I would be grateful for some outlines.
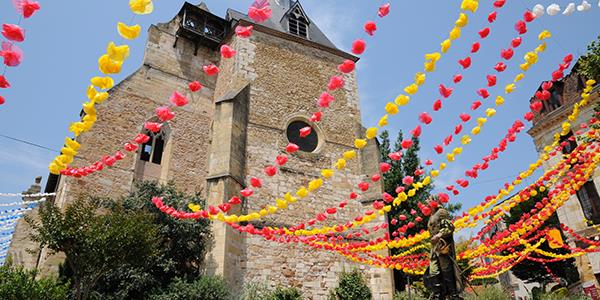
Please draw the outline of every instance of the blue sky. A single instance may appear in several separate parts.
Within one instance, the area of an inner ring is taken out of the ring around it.
[[[119,40],[115,28],[118,21],[129,22],[132,16],[125,0],[105,0],[101,1],[40,1],[43,9],[32,18],[21,22],[26,31],[26,42],[21,45],[26,58],[21,66],[9,69],[7,75],[13,87],[0,92],[8,101],[0,109],[0,134],[27,140],[54,149],[61,148],[69,122],[77,120],[89,78],[98,74],[96,62],[110,40]],[[458,15],[460,1],[392,1],[391,15],[380,22],[376,37],[367,39],[368,47],[357,68],[364,124],[368,126],[375,124],[386,102],[393,99],[411,81],[415,72],[422,70],[423,53],[436,51]],[[537,33],[543,29],[549,29],[554,35],[540,61],[530,72],[514,94],[506,98],[507,102],[457,161],[446,170],[438,181],[442,185],[454,181],[470,166],[486,154],[498,143],[514,120],[528,109],[528,100],[542,80],[546,80],[564,55],[571,52],[577,57],[585,52],[586,45],[600,33],[595,25],[600,17],[600,9],[594,0],[592,11],[585,13],[576,13],[572,16],[545,16],[531,24],[523,45],[518,49],[509,70],[498,81],[498,87],[489,91],[494,97],[516,73],[516,62],[521,63],[524,52],[537,46]],[[499,49],[508,47],[511,39],[516,36],[513,25],[522,15],[526,7],[532,7],[538,2],[510,0],[499,13],[498,20],[492,27],[491,37],[485,41],[479,54],[473,56],[473,67],[462,73],[465,79],[443,110],[444,114],[433,114],[434,122],[423,132],[422,158],[432,157],[433,149],[458,121],[458,113],[469,111],[470,103],[476,99],[475,90],[485,85],[485,76],[499,59]],[[462,37],[438,65],[438,72],[428,76],[427,83],[407,108],[391,120],[390,131],[394,134],[401,129],[407,132],[417,124],[417,114],[431,110],[432,103],[438,98],[437,87],[439,83],[450,84],[452,75],[458,71],[457,60],[465,56],[479,29],[486,25],[486,17],[492,8],[491,1],[481,1],[480,12],[472,18]],[[361,24],[374,17],[377,7],[384,1],[338,0],[303,0],[303,4],[309,15],[340,48],[347,50],[355,37],[365,37]],[[0,137],[0,192],[17,192],[26,189],[37,175],[47,176],[47,166],[56,153],[19,143]],[[514,177],[536,159],[536,153],[530,137],[524,131],[507,151],[456,200],[468,207],[480,202],[485,195],[495,192],[507,180]],[[155,12],[149,16],[136,17],[136,21],[146,28],[153,23],[168,21],[177,13],[183,1],[155,1]],[[132,56],[125,64],[123,73],[116,79],[122,79],[140,66],[146,35],[131,44]],[[207,5],[215,13],[222,16],[228,6],[244,12],[251,1],[208,1]],[[19,19],[8,0],[0,3],[0,22],[16,23]],[[564,8],[568,1],[556,1]]]

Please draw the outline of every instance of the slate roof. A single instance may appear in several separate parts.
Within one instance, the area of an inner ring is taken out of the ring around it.
[[[301,9],[303,10],[298,0],[278,0],[281,4],[277,6],[275,0],[271,0],[272,18],[260,24],[262,25],[281,32],[288,33],[287,25],[289,13],[294,9],[296,5],[300,5]],[[314,21],[307,16],[309,21],[308,32],[308,40],[333,49],[338,49],[327,37],[320,29]],[[233,9],[228,9],[226,15],[226,20],[243,20],[253,22],[247,15]]]

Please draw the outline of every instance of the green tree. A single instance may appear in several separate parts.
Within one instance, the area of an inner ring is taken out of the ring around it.
[[[338,287],[334,289],[334,290],[331,296],[335,297],[338,300],[367,300],[372,299],[372,293],[364,277],[360,271],[355,269],[351,272],[344,272],[339,276]]]
[[[137,183],[131,194],[121,199],[97,199],[77,200],[63,211],[50,204],[40,208],[40,222],[29,220],[33,227],[33,239],[52,250],[65,253],[66,258],[60,272],[63,280],[73,282],[73,299],[146,299],[152,294],[159,294],[175,281],[188,283],[193,286],[203,271],[204,257],[212,242],[209,222],[205,220],[180,220],[172,218],[159,211],[151,202],[153,196],[163,196],[166,204],[182,209],[190,202],[204,204],[197,196],[188,196],[177,191],[172,184],[160,185],[150,182]]]
[[[33,231],[32,236],[33,240],[40,243],[42,247],[47,247],[52,251],[65,253],[67,266],[71,272],[71,277],[74,299],[87,299],[99,280],[107,274],[123,265],[128,264],[135,267],[146,263],[143,258],[151,257],[158,246],[157,228],[149,222],[147,214],[141,212],[134,215],[127,214],[123,209],[116,209],[108,213],[101,212],[101,207],[95,202],[80,199],[67,206],[64,212],[51,203],[47,203],[39,209],[39,222],[28,219]]]
[[[132,193],[119,201],[103,200],[106,206],[121,206],[127,213],[134,214],[145,211],[148,215],[148,220],[157,227],[159,246],[153,257],[145,258],[146,264],[134,268],[126,264],[108,273],[99,283],[95,291],[100,299],[146,299],[146,295],[154,289],[165,289],[175,278],[191,282],[195,280],[202,274],[207,251],[212,247],[212,234],[210,230],[210,220],[180,220],[169,216],[161,212],[150,201],[155,196],[163,197],[164,203],[182,210],[189,210],[186,206],[190,203],[205,205],[204,200],[200,199],[199,195],[187,195],[176,190],[174,184],[161,185],[151,182],[141,182],[136,184]]]
[[[526,282],[536,282],[543,285],[553,282],[554,278],[546,270],[542,264],[526,259],[512,268],[511,270],[516,277]],[[511,209],[509,214],[504,219],[508,226],[517,223],[524,215],[526,216],[531,210],[535,208],[536,204],[543,202],[543,198],[547,197],[548,193],[547,189],[542,192],[538,191],[537,195],[529,198],[529,200],[522,202]],[[577,282],[580,278],[575,263],[575,259],[572,258],[550,263],[546,263],[546,265],[556,277],[565,279],[570,284]],[[555,213],[541,226],[539,230],[547,228],[556,228],[560,230],[560,221]],[[566,254],[570,252],[565,249],[551,249],[547,241],[538,248],[542,250],[559,254]],[[514,251],[522,251],[525,246],[514,247]],[[536,253],[531,253],[531,257],[538,257]],[[563,234],[563,240],[565,239]]]
[[[13,266],[9,259],[5,265],[0,267],[0,299],[10,300],[33,299],[56,300],[65,300],[68,298],[69,284],[60,283],[57,279],[51,278],[44,278],[36,280],[37,271],[29,271],[20,266]]]
[[[165,290],[153,295],[149,295],[148,299],[153,300],[208,300],[206,299],[215,300],[225,300],[230,299],[230,293],[225,280],[220,277],[202,276],[195,280],[190,282],[178,278],[173,281]]]
[[[588,45],[588,52],[585,56],[581,57],[578,62],[579,66],[578,71],[588,79],[594,79],[600,81],[600,41],[593,41]],[[600,36],[597,38],[600,40]]]
[[[423,169],[419,155],[420,149],[420,140],[416,137],[412,137],[413,146],[404,152],[401,160],[397,161],[393,161],[387,156],[393,152],[403,152],[402,143],[404,139],[402,131],[399,131],[393,150],[390,147],[390,141],[389,132],[383,131],[380,136],[380,154],[382,161],[390,163],[392,167],[389,172],[383,175],[385,191],[392,195],[397,195],[396,188],[403,185],[407,191],[410,188],[402,183],[404,176],[413,176],[415,182],[419,182],[428,174],[420,175],[414,173],[419,169]],[[406,231],[405,235],[412,235],[427,229],[427,225],[428,217],[422,216],[417,205],[420,203],[426,204],[429,199],[432,198],[431,192],[434,188],[434,184],[432,183],[417,192],[414,197],[411,197],[401,205],[392,208],[388,215],[388,220],[397,219],[401,216],[406,216],[406,221],[398,222],[395,226],[392,222],[389,225],[390,234],[397,233],[398,229],[412,221],[415,226]],[[398,270],[394,270],[395,286],[402,291],[407,282],[407,275],[403,272]],[[447,205],[446,208],[452,213],[459,211],[462,207],[460,203]],[[392,249],[391,254],[393,255],[403,251],[403,249]],[[411,281],[419,280],[421,277],[413,277]],[[416,215],[411,214],[412,209],[417,211]],[[417,217],[422,217],[421,222],[417,222]]]

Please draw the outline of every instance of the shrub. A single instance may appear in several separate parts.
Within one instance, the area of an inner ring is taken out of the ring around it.
[[[266,283],[260,283],[253,282],[245,285],[244,290],[239,300],[303,300],[301,293],[298,289],[291,287],[278,287],[275,289],[270,288]]]
[[[408,296],[408,292],[404,291],[405,292],[399,292],[395,294],[393,299],[396,300],[408,300],[409,298]],[[420,293],[415,291],[411,291],[411,297],[410,299],[415,300],[427,300],[428,298],[424,296]]]
[[[170,284],[166,290],[159,294],[152,295],[148,298],[151,300],[225,300],[230,299],[229,289],[224,279],[220,277],[203,276],[192,282],[187,282],[181,279],[176,279]]]
[[[500,288],[495,286],[489,286],[476,292],[479,294],[471,293],[467,295],[466,300],[512,300],[512,298],[507,292]]]
[[[69,285],[58,282],[55,278],[48,278],[36,280],[36,272],[26,270],[22,267],[14,267],[9,261],[7,265],[0,267],[0,299],[12,300],[29,299],[60,300],[66,300],[68,297]]]
[[[293,287],[285,288],[287,287],[277,287],[273,293],[272,294],[272,299],[275,300],[302,300],[302,296],[299,290]]]
[[[339,279],[338,286],[334,291],[334,295],[337,299],[342,300],[363,300],[372,299],[372,294],[370,289],[365,279],[362,274],[359,270],[354,270],[351,272],[344,272],[340,275]]]

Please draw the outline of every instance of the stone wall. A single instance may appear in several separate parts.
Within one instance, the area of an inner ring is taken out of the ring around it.
[[[222,62],[220,75],[215,94],[216,99],[245,86],[250,86],[248,124],[236,124],[246,130],[245,169],[242,176],[247,183],[251,177],[265,177],[263,171],[265,166],[272,165],[275,157],[283,153],[288,142],[285,133],[286,128],[290,121],[300,118],[307,120],[316,108],[316,98],[320,95],[337,66],[344,59],[336,55],[256,30],[250,41],[233,37],[232,44],[239,54],[230,61]],[[343,152],[353,149],[354,138],[360,136],[362,128],[354,75],[346,77],[350,84],[347,88],[334,93],[336,100],[326,112],[324,119],[315,128],[323,142],[315,153],[294,153],[276,177],[264,179],[264,187],[244,202],[244,212],[257,211],[272,205],[287,192],[294,192],[301,186],[306,186],[309,180],[319,177],[321,168],[331,168]],[[239,258],[243,283],[268,281],[272,285],[281,284],[295,286],[301,289],[306,299],[325,299],[331,288],[335,287],[340,271],[361,267],[351,263],[339,255],[315,250],[303,245],[283,245],[264,240],[260,237],[244,237],[241,248],[246,249]],[[373,153],[377,153],[376,145],[372,144],[368,159],[362,159],[363,153],[359,153],[359,158],[348,163],[347,169],[337,174],[316,193],[291,205],[287,209],[262,219],[260,223],[265,226],[294,226],[323,212],[327,207],[336,207],[362,181],[366,179],[363,174],[378,172],[378,160],[373,160]],[[369,195],[364,195],[357,201],[350,201],[347,207],[316,226],[346,223],[370,208],[372,201],[381,197],[381,186],[375,183]],[[371,284],[375,299],[391,299],[393,291],[392,276],[389,270],[362,267]],[[381,231],[367,237],[372,239],[384,235]],[[217,244],[222,243],[221,249],[228,247],[226,242],[217,240]],[[229,192],[234,196],[239,190]],[[218,200],[210,197],[215,205]],[[385,222],[382,216],[377,222]],[[221,130],[214,126],[213,131]]]

